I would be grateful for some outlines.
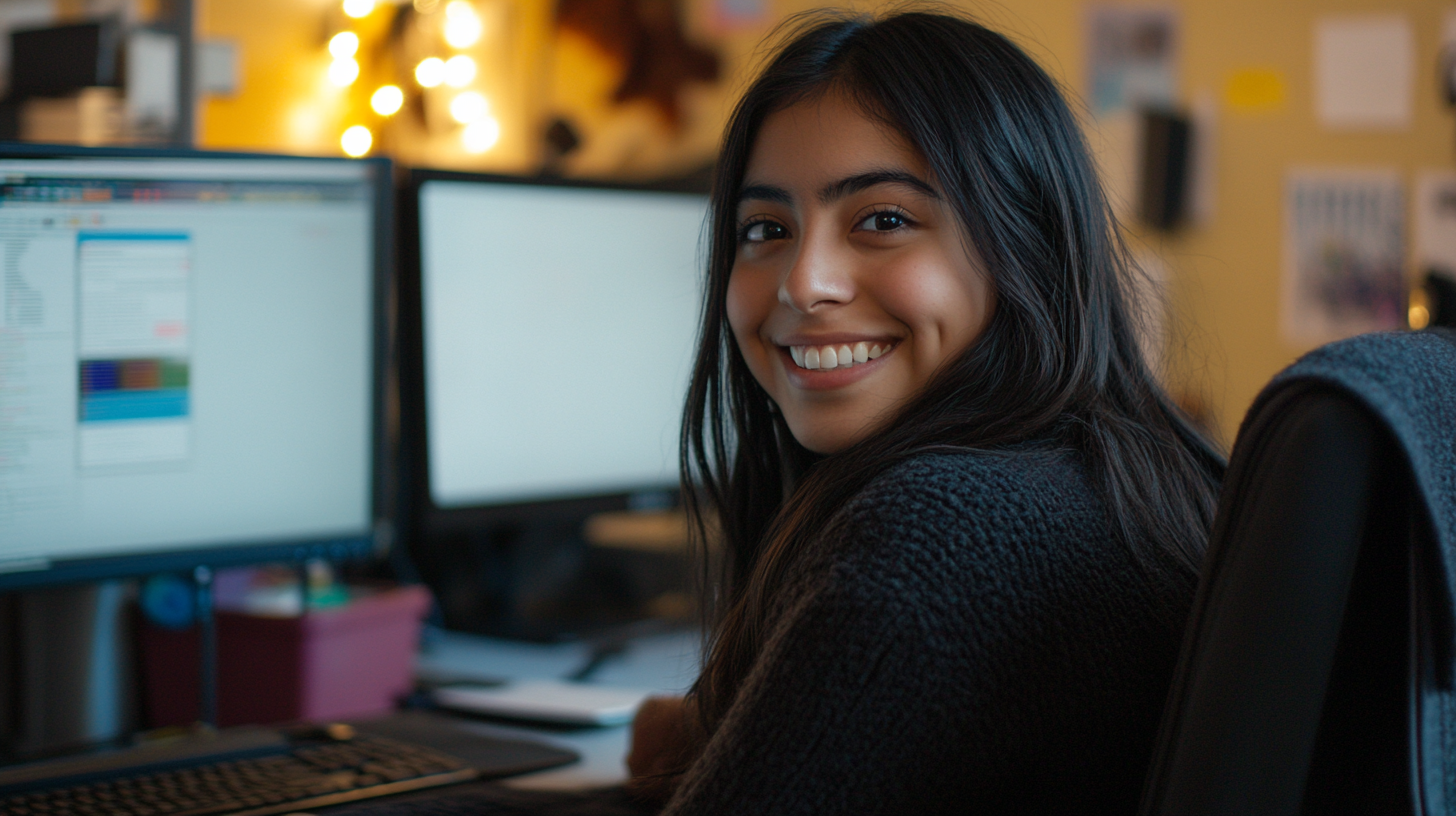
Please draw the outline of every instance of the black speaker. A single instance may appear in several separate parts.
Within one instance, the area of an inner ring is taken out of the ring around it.
[[[1191,124],[1187,118],[1169,111],[1144,109],[1142,116],[1141,188],[1139,192],[1139,216],[1148,225],[1164,231],[1176,229],[1185,219],[1192,134]]]
[[[1433,327],[1456,328],[1456,276],[1451,271],[1443,269],[1430,269],[1421,284],[1425,292],[1429,314],[1429,326]]]
[[[102,86],[117,86],[121,80],[119,66],[120,26],[111,21],[103,21],[11,32],[11,56],[10,97],[15,100],[36,96],[59,96],[85,87]]]

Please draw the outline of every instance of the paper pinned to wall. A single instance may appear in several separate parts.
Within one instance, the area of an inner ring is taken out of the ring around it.
[[[1175,101],[1177,93],[1177,59],[1179,39],[1178,15],[1174,8],[1111,5],[1089,7],[1086,20],[1089,89],[1088,94],[1092,110],[1100,118],[1135,111],[1144,107],[1168,107]]]
[[[1409,20],[1401,13],[1320,18],[1315,24],[1314,62],[1316,115],[1322,126],[1339,129],[1405,129],[1410,126],[1413,114],[1414,36]]]
[[[1405,199],[1402,180],[1397,170],[1300,170],[1289,173],[1285,187],[1285,255],[1281,312],[1284,336],[1298,343],[1322,343],[1369,331],[1401,329],[1405,326],[1407,303],[1404,270]]]

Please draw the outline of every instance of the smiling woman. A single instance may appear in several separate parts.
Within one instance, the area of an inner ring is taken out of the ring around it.
[[[1136,806],[1211,520],[1223,461],[1169,402],[1138,350],[1134,275],[1074,116],[1051,79],[1011,41],[975,23],[936,13],[904,13],[875,18],[817,15],[801,19],[735,110],[718,163],[702,338],[684,419],[684,492],[702,540],[722,543],[721,574],[709,575],[712,623],[706,664],[689,697],[647,705],[634,732],[631,788],[675,813],[1131,812]]]

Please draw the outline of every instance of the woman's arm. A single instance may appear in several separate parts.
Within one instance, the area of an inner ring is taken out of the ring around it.
[[[784,617],[724,720],[681,785],[667,812],[681,814],[929,812],[948,802],[966,780],[953,778],[961,762],[947,760],[968,750],[955,736],[966,732],[961,677],[972,667],[955,665],[928,640],[927,619],[909,604],[885,603],[883,597],[867,597],[856,588],[830,584],[814,591]]]
[[[629,774],[627,789],[638,800],[659,806],[665,803],[672,794],[697,745],[686,699],[681,696],[650,697],[639,709],[633,723],[630,749],[627,758]]]

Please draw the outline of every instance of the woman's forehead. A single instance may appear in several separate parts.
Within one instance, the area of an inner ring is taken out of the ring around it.
[[[768,185],[789,191],[796,197],[815,195],[839,180],[872,172],[899,171],[933,184],[926,160],[901,134],[878,117],[867,114],[861,104],[842,92],[828,92],[778,110],[766,117],[752,145],[741,190]]]

